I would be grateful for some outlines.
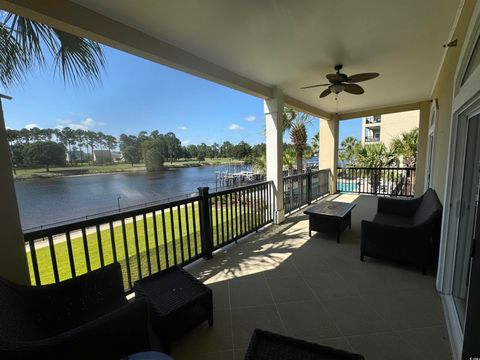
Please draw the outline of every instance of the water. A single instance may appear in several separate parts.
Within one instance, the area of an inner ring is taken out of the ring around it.
[[[83,217],[97,213],[118,209],[118,195],[121,208],[173,197],[189,193],[196,192],[198,187],[205,186],[210,187],[211,191],[215,189],[215,171],[223,171],[228,170],[229,166],[210,166],[206,167],[195,167],[167,170],[156,173],[129,173],[68,177],[60,177],[49,179],[40,179],[21,181],[17,181],[15,185],[23,230],[27,229],[66,220]]]

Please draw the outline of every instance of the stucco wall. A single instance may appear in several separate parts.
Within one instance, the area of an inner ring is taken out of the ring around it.
[[[444,202],[445,190],[445,185],[447,170],[447,162],[449,146],[449,140],[451,124],[451,114],[453,95],[455,73],[469,23],[475,4],[475,0],[466,0],[455,32],[451,39],[458,39],[457,46],[449,48],[439,75],[435,88],[434,87],[432,98],[438,100],[438,104],[437,121],[435,131],[435,146],[433,159],[432,180],[432,186],[436,191],[442,203]]]

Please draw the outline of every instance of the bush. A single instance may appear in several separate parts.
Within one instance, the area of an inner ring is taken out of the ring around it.
[[[205,155],[201,154],[202,155],[198,155],[197,160],[200,161],[205,161]]]

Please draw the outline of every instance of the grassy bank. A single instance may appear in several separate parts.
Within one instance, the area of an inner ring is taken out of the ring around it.
[[[147,171],[144,164],[135,164],[133,165],[125,163],[114,163],[116,164],[100,165],[88,165],[84,164],[72,166],[60,167],[52,167],[48,173],[45,168],[16,169],[15,179],[22,180],[37,178],[48,178],[62,176],[73,176],[112,173],[137,172]],[[179,168],[199,166],[205,166],[231,164],[242,164],[243,161],[221,158],[208,158],[204,161],[190,160],[181,160],[173,162],[167,162],[163,165],[167,168]]]
[[[117,261],[121,263],[124,274],[125,289],[129,288],[127,269],[127,259],[129,263],[132,283],[143,275],[148,274],[149,261],[152,273],[164,269],[176,263],[181,263],[202,253],[198,205],[192,206],[191,204],[186,207],[182,207],[156,214],[156,228],[153,216],[146,217],[146,227],[142,216],[125,223],[125,235],[121,224],[114,224],[113,231],[113,240],[109,229],[101,229],[98,237],[96,231],[87,235],[87,246],[90,260],[91,268],[95,269],[101,267],[101,253],[105,264],[113,262],[115,252]],[[229,207],[228,216],[230,220],[227,225],[227,213],[225,209],[218,212],[218,232],[215,211],[212,210],[214,246],[218,245],[224,238],[227,242],[227,232],[230,238],[240,234],[241,222],[245,222],[243,228],[247,228],[246,217],[252,214],[247,211],[239,215],[243,207]],[[36,250],[37,261],[39,265],[41,284],[54,283],[54,277],[50,249],[46,246]],[[72,277],[67,245],[67,241],[60,241],[54,246],[60,280],[64,280]],[[80,235],[72,233],[71,243],[76,275],[85,273],[87,269],[84,242]],[[34,277],[31,254],[27,253],[31,277],[34,282]],[[136,226],[138,242],[135,242],[135,224]],[[235,222],[240,232],[236,233]],[[188,213],[188,227],[186,213]],[[195,224],[193,220],[193,213],[195,218]]]

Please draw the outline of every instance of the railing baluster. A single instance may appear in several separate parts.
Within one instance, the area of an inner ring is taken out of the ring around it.
[[[220,200],[220,215],[221,227],[221,231],[222,243],[226,242],[225,241],[224,232],[224,226],[223,203],[223,195],[219,196]]]
[[[177,253],[176,247],[177,247],[175,236],[174,221],[173,208],[170,206],[169,208],[171,232],[171,238],[172,242],[173,254],[174,263],[175,265],[178,264]]]
[[[192,203],[192,214],[193,230],[195,246],[195,255],[198,256],[199,254],[198,248],[197,231],[196,221],[195,210],[195,203],[196,202]]]
[[[96,231],[97,243],[99,251],[100,263],[101,267],[104,267],[105,264],[104,259],[102,241],[100,228],[100,224],[96,224]]]
[[[52,264],[53,272],[55,280],[56,283],[60,282],[59,281],[58,267],[54,245],[53,239],[52,235],[48,235],[48,240],[50,252]]]
[[[163,208],[161,210],[162,221],[162,225],[164,244],[164,248],[165,258],[166,268],[169,268],[169,259],[168,242],[166,229],[165,212]]]
[[[86,262],[87,272],[90,272],[91,270],[90,258],[89,253],[87,236],[85,227],[82,227],[81,231],[82,235],[84,250],[85,254],[85,258]]]
[[[132,282],[131,271],[129,255],[128,246],[127,236],[125,223],[125,219],[123,217],[121,220],[122,230],[124,245],[124,250],[126,263],[127,269],[127,276],[129,288],[132,288]]]
[[[238,210],[239,206],[238,205],[238,201],[237,196],[238,192],[235,191],[233,194],[234,194],[235,202],[235,238],[238,238],[239,234],[239,217]]]
[[[147,225],[147,218],[145,213],[143,213],[143,218],[144,232],[146,251],[147,262],[147,266],[148,274],[151,275],[152,273],[152,269],[150,255],[149,239]]]
[[[177,208],[177,214],[179,233],[180,246],[181,254],[181,258],[183,264],[185,262],[184,251],[184,245],[182,227],[181,216],[180,205],[178,205]]]
[[[226,195],[225,193],[225,199],[226,219],[226,235],[228,243],[231,240],[230,235],[230,230],[231,224],[234,222],[230,221],[230,219],[231,217],[229,213],[229,207],[231,210],[231,206],[230,197],[231,193],[227,193]]]
[[[70,232],[68,230],[65,235],[66,237],[67,250],[68,252],[70,267],[72,278],[76,277],[75,262],[74,258],[72,245],[71,240]]]
[[[188,260],[192,259],[191,248],[190,227],[189,225],[188,206],[189,204],[188,203],[184,205],[185,220],[186,228],[187,245],[188,255]]]
[[[157,216],[156,211],[153,211],[152,216],[153,225],[153,229],[155,245],[155,250],[157,262],[157,271],[161,271],[160,252],[159,242],[158,233],[157,220]]]
[[[112,249],[113,261],[116,262],[117,262],[117,255],[116,251],[115,238],[113,224],[111,220],[109,223],[110,235],[111,245]]]
[[[219,245],[220,245],[219,229],[219,225],[218,206],[218,198],[219,197],[215,196],[211,198],[214,202],[215,216],[215,220],[216,228],[215,233],[216,235],[214,244],[218,246]]]
[[[133,216],[132,219],[134,231],[135,251],[136,253],[137,263],[138,279],[142,279],[142,275],[141,262],[138,237],[138,232],[137,225],[136,216]]]
[[[39,269],[35,246],[34,242],[31,238],[29,241],[29,245],[32,264],[33,270],[34,271],[35,285],[39,286],[41,283]]]

